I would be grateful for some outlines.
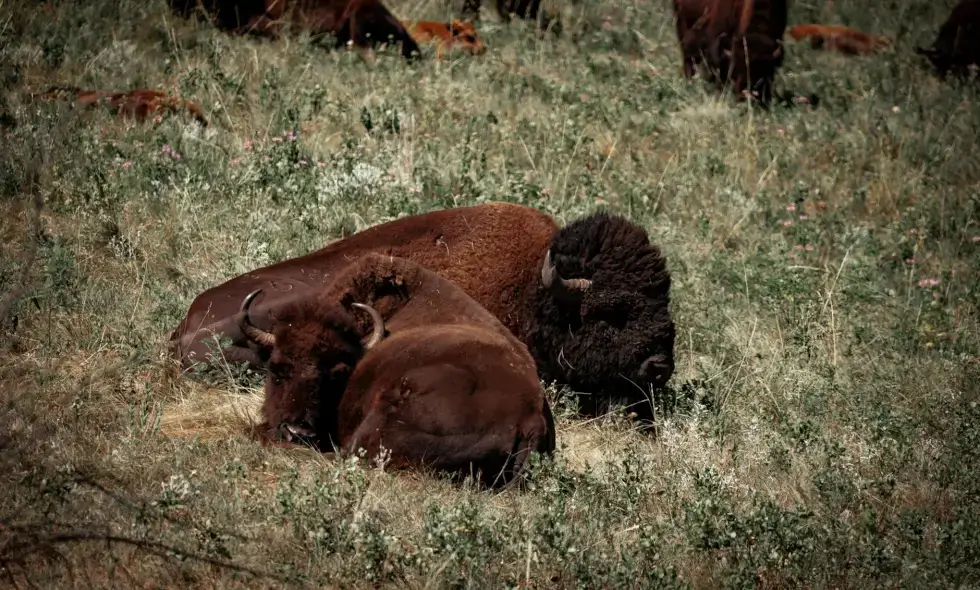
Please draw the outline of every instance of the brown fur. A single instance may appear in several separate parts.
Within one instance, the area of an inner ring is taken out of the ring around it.
[[[737,96],[741,97],[750,90],[764,106],[771,102],[774,77],[783,60],[782,38],[786,28],[787,14],[786,0],[673,0],[677,35],[682,49],[685,77],[693,77],[696,67],[703,62],[707,67],[709,77],[719,88],[730,82]]]
[[[55,87],[32,97],[39,100],[56,100],[68,98],[77,104],[90,108],[104,105],[112,112],[121,116],[135,119],[141,122],[152,116],[166,112],[175,113],[182,110],[188,111],[203,126],[207,126],[208,122],[202,110],[193,102],[179,99],[160,91],[148,89],[137,89],[126,92],[111,92],[91,90],[85,91],[75,87]]]
[[[317,34],[329,34],[335,37],[337,47],[345,46],[349,42],[365,51],[378,44],[392,42],[400,44],[403,56],[407,59],[416,59],[419,53],[418,46],[399,21],[380,0],[169,0],[172,8],[178,13],[188,17],[193,4],[215,18],[218,27],[239,34],[249,34],[278,37],[285,24]]]
[[[441,59],[443,52],[457,46],[461,47],[472,55],[479,55],[485,52],[485,47],[479,38],[472,22],[454,20],[449,23],[430,21],[402,21],[410,35],[419,43],[428,42],[437,42],[437,59]]]
[[[812,48],[819,49],[835,50],[847,55],[873,54],[891,44],[890,38],[873,35],[842,26],[810,24],[792,26],[787,32],[796,41],[810,39]]]
[[[306,299],[329,282],[349,263],[372,251],[409,259],[452,281],[497,317],[514,333],[519,333],[526,314],[520,305],[537,285],[542,256],[558,226],[549,216],[526,207],[504,203],[491,204],[438,211],[402,219],[372,227],[306,255],[254,270],[201,293],[191,305],[185,318],[171,336],[178,346],[177,352],[187,367],[206,355],[207,347],[200,339],[212,331],[233,340],[232,348],[226,352],[231,359],[258,362],[237,326],[239,305],[245,295],[256,289],[264,289],[253,304],[252,319],[256,326],[268,330],[274,323],[270,316],[289,303]],[[487,251],[493,251],[493,258],[488,260]]]
[[[315,299],[284,309],[285,320],[276,326],[266,386],[264,435],[275,441],[288,425],[308,431],[318,447],[332,442],[348,453],[364,447],[370,460],[383,447],[391,452],[389,468],[429,467],[456,472],[480,469],[487,484],[512,482],[530,451],[550,453],[554,450],[554,421],[538,380],[535,365],[526,347],[491,314],[451,282],[405,259],[370,253],[349,266]],[[356,302],[374,306],[384,319],[387,337],[366,353],[361,347],[361,337],[373,331],[369,315],[350,306]]]

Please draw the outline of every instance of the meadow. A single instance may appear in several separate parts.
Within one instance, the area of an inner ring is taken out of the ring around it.
[[[776,90],[820,97],[818,106],[776,104],[768,113],[714,93],[701,80],[684,80],[670,5],[666,0],[585,0],[553,5],[565,18],[562,38],[538,35],[533,22],[501,23],[490,10],[478,27],[488,53],[434,61],[431,46],[420,64],[406,65],[396,52],[378,51],[370,64],[353,52],[329,51],[302,33],[276,42],[228,37],[203,23],[175,18],[162,0],[53,2],[48,13],[31,0],[2,0],[0,12],[0,357],[0,586],[49,588],[369,588],[978,588],[980,583],[980,98],[979,86],[936,79],[912,48],[929,44],[953,4],[949,0],[792,1],[789,23],[839,23],[894,38],[894,46],[875,56],[850,58],[788,42]],[[492,200],[537,206],[563,224],[603,207],[642,223],[667,256],[677,330],[676,373],[659,397],[655,432],[641,434],[619,411],[591,420],[574,416],[575,396],[545,383],[559,421],[555,459],[533,461],[528,490],[490,493],[424,473],[395,473],[302,449],[263,448],[245,434],[262,400],[262,377],[228,366],[184,376],[166,354],[168,337],[198,292],[251,269],[310,251],[364,228],[405,215]],[[201,105],[212,123],[205,129],[180,115],[136,125],[97,111],[80,117],[67,102],[34,103],[26,93],[64,84],[109,90],[172,88]],[[401,18],[449,19],[461,4],[391,0],[386,4]]]

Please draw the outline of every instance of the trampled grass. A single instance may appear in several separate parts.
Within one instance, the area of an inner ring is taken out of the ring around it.
[[[855,60],[790,43],[778,89],[821,98],[818,106],[754,111],[682,78],[669,3],[622,0],[566,5],[564,38],[539,38],[530,23],[481,24],[487,55],[408,65],[380,51],[374,63],[314,46],[302,34],[277,42],[238,39],[171,15],[162,1],[55,3],[53,14],[26,0],[0,3],[0,69],[3,109],[17,121],[0,136],[0,292],[23,291],[0,318],[0,376],[4,398],[0,430],[0,580],[12,586],[65,587],[650,587],[974,587],[980,583],[980,328],[980,115],[977,88],[935,80],[911,49],[929,43],[950,8],[945,1],[792,3],[790,22],[840,23],[896,38],[892,49]],[[566,222],[604,206],[641,222],[665,251],[673,279],[672,310],[678,328],[677,365],[654,436],[639,434],[619,415],[588,421],[572,417],[562,392],[548,389],[560,415],[556,460],[537,462],[528,492],[483,493],[424,474],[390,473],[307,451],[261,448],[244,433],[261,400],[260,380],[228,367],[196,379],[180,376],[165,356],[167,338],[197,293],[224,280],[398,216],[494,200],[530,204]],[[33,104],[25,94],[57,83],[118,91],[142,86],[176,88],[203,107],[213,124],[205,131],[181,116],[139,126],[96,113],[77,118],[64,103]],[[445,18],[450,6],[391,1],[402,18]],[[32,221],[36,196],[45,202],[38,221]]]

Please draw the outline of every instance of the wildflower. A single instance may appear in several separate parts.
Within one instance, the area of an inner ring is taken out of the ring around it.
[[[247,150],[251,150],[253,146],[253,142],[250,140],[246,140],[243,145],[244,149]]]
[[[786,220],[782,222],[782,226],[784,227],[788,227],[794,224],[792,220]]]
[[[979,235],[971,237],[971,241],[974,243],[980,243],[980,235]]]
[[[790,204],[786,206],[786,211],[791,212],[795,211],[796,209],[796,205],[794,204]]]
[[[325,166],[325,163],[321,161],[318,161],[316,164],[318,168],[321,168]]]
[[[807,252],[811,252],[814,251],[815,247],[811,245],[808,245],[804,247]]]
[[[808,219],[808,216],[804,214],[802,214],[798,217],[800,221],[804,221]]]
[[[939,280],[935,278],[927,278],[921,280],[917,283],[919,287],[931,287],[936,286],[940,284]]]
[[[237,157],[236,159],[231,160],[230,164],[233,166],[238,166],[240,161]]]
[[[901,112],[900,111],[900,107],[896,105],[892,107],[892,112],[897,113]]]
[[[124,169],[127,169],[131,167],[133,164],[133,162],[131,161],[126,161],[120,166]]]
[[[274,137],[273,139],[272,137],[272,141],[276,143],[279,143],[283,140],[279,137]]]
[[[785,135],[785,130],[782,128],[777,128],[777,133],[782,136]]]
[[[583,93],[579,95],[582,102],[585,102],[589,100],[589,96],[587,93]]]
[[[913,264],[915,263],[915,259],[914,257],[910,257],[905,259],[905,263],[909,264]]]

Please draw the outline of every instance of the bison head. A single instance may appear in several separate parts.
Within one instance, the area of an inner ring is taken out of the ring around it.
[[[639,226],[623,218],[600,212],[572,223],[558,232],[542,262],[541,285],[535,296],[535,315],[526,327],[527,341],[543,377],[567,384],[577,391],[590,394],[595,403],[583,404],[585,412],[598,411],[601,398],[620,398],[632,403],[647,401],[649,389],[664,386],[674,370],[673,352],[675,329],[668,309],[670,280],[665,261],[657,247],[650,244],[646,232]],[[651,412],[649,404],[638,403],[634,409],[643,416]]]
[[[366,311],[372,318],[374,325],[373,334],[363,342],[357,324],[351,314],[338,303],[329,301],[295,303],[283,309],[272,332],[263,331],[251,323],[248,310],[252,300],[262,290],[257,290],[244,298],[241,308],[240,328],[243,334],[261,349],[268,360],[264,402],[262,410],[264,422],[259,428],[259,435],[273,441],[306,441],[321,449],[329,448],[332,439],[336,439],[336,410],[350,375],[364,353],[383,339],[384,323],[379,313],[368,305],[352,303],[352,307]]]

